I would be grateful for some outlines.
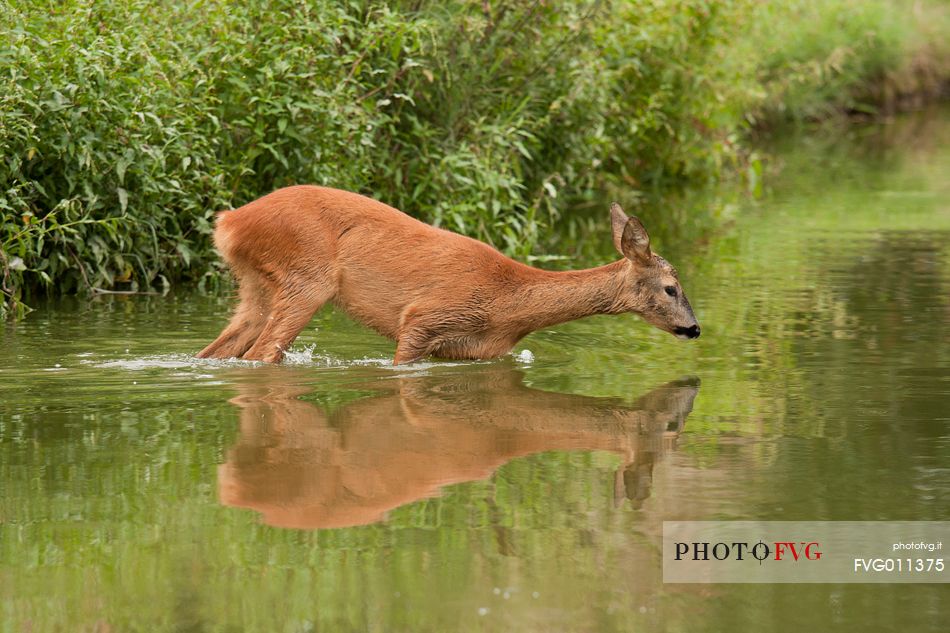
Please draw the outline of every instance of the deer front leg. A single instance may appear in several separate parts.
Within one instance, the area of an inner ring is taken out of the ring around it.
[[[487,326],[487,316],[479,310],[456,306],[445,307],[429,312],[415,306],[409,306],[402,315],[394,360],[394,365],[409,363],[451,347],[453,358],[479,358],[476,342]],[[472,341],[468,345],[464,341]]]
[[[415,343],[407,343],[400,337],[393,361],[393,365],[408,364],[423,358],[428,354],[427,350],[428,346]]]
[[[446,328],[440,326],[440,320],[437,314],[420,315],[416,308],[410,307],[403,314],[401,318],[397,347],[393,361],[394,365],[405,364],[414,362],[428,355],[437,344],[438,335]]]

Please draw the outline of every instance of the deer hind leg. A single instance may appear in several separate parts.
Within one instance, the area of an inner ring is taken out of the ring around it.
[[[230,322],[216,339],[198,354],[198,358],[240,358],[254,343],[266,327],[272,307],[272,290],[262,275],[252,270],[245,270],[238,275],[240,302]]]
[[[275,294],[268,319],[259,336],[250,348],[241,356],[245,360],[254,360],[275,363],[281,360],[286,350],[306,326],[314,315],[333,295],[335,291],[330,284],[314,282],[304,284],[289,284],[283,287]]]

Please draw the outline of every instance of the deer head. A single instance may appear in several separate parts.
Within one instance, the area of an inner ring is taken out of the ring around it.
[[[679,281],[676,270],[666,260],[651,251],[649,235],[639,219],[625,214],[619,204],[613,203],[610,209],[613,240],[618,252],[627,259],[626,275],[622,289],[621,305],[628,311],[638,314],[649,323],[662,330],[684,339],[692,339],[700,336],[700,327]]]

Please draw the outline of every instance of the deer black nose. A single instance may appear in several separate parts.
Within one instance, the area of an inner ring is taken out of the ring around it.
[[[687,327],[681,327],[681,326],[674,328],[674,333],[680,336],[684,336],[690,339],[698,338],[700,335],[700,328],[698,324]]]

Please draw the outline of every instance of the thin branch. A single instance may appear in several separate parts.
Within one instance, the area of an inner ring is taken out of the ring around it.
[[[2,259],[3,271],[3,280],[1,285],[0,283],[0,290],[12,297],[13,290],[7,285],[10,275],[10,271],[6,254],[2,248],[0,248],[0,259]]]
[[[382,90],[393,88],[396,82],[403,77],[410,67],[404,67],[394,74],[386,84],[377,87],[369,91],[361,96],[357,97],[357,101],[360,102],[376,94]]]
[[[96,295],[135,295],[158,296],[162,293],[151,291],[127,291],[109,290],[96,287],[92,287],[91,292]]]
[[[73,259],[78,267],[81,273],[81,275],[86,285],[90,292],[94,292],[94,288],[90,282],[86,273],[84,266],[74,251],[69,244],[64,242],[64,245],[67,251]]]

